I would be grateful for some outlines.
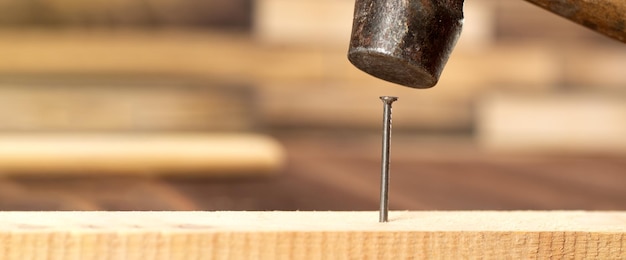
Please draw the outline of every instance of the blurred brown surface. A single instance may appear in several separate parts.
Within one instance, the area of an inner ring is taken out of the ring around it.
[[[349,132],[320,134],[283,134],[278,137],[286,147],[290,160],[284,173],[275,178],[240,179],[165,178],[113,177],[64,178],[40,177],[5,177],[0,182],[0,210],[376,210],[378,202],[380,137],[375,135],[358,135]],[[559,209],[626,210],[626,157],[584,154],[566,156],[517,154],[491,154],[478,151],[467,138],[418,138],[412,135],[396,134],[392,140],[391,187],[390,198],[391,209],[447,209],[451,210],[470,209]]]
[[[256,112],[254,91],[249,87],[233,85],[224,85],[186,78],[147,76],[124,77],[68,76],[40,77],[0,77],[0,131],[26,131],[30,132],[53,131],[83,132],[106,131],[113,132],[162,131],[249,131],[258,127]]]
[[[92,0],[88,1],[74,0],[0,0],[0,27],[14,26],[23,27],[43,27],[52,28],[75,27],[105,27],[114,28],[122,26],[143,27],[186,26],[205,27],[228,27],[245,28],[249,27],[252,0],[220,0],[198,1],[163,0]]]

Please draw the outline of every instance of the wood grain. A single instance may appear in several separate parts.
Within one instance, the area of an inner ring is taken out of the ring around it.
[[[0,255],[4,259],[385,259],[458,259],[462,258],[479,259],[535,259],[555,258],[578,259],[617,259],[626,257],[626,212],[542,211],[500,212],[496,211],[404,212],[391,212],[389,223],[376,223],[376,212],[4,212],[0,213]]]
[[[134,175],[189,174],[198,174],[214,176],[240,176],[273,174],[283,164],[283,148],[274,140],[266,136],[253,134],[1,134],[0,139],[0,173],[5,175],[13,173],[52,174],[98,174],[109,173]]]
[[[624,14],[626,11],[626,2],[619,0],[605,0],[599,1],[577,0],[552,1],[546,0],[526,0],[547,10],[598,32],[606,35],[622,42],[626,43],[626,21]]]

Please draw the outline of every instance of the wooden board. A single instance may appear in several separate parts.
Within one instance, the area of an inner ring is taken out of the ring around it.
[[[145,133],[139,134],[79,134],[75,133],[39,134],[4,134],[0,135],[0,175],[16,174],[71,174],[75,175],[108,174],[142,175],[187,174],[215,176],[235,176],[266,175],[275,173],[283,164],[283,148],[273,139],[264,135],[248,134],[151,134]]]
[[[481,100],[478,112],[478,136],[481,144],[488,148],[500,150],[567,152],[626,152],[626,98],[623,94],[599,93],[568,93],[540,96],[536,95],[504,94],[495,94]]]
[[[4,212],[0,213],[0,258],[5,259],[388,259],[543,259],[549,258],[580,259],[620,259],[626,257],[626,212],[545,211],[541,212],[524,211],[512,212],[482,211],[418,212],[391,211],[389,223],[377,223],[377,212]]]
[[[117,0],[113,1],[103,0],[82,1],[78,0],[45,0],[37,1],[5,0],[0,3],[0,26],[30,27],[51,28],[84,27],[117,28],[122,26],[148,28],[161,28],[167,26],[212,27],[232,27],[245,28],[249,26],[251,7],[251,0],[222,0],[200,1],[154,0],[144,0],[140,1],[128,0]]]
[[[350,38],[354,5],[354,1],[348,0],[301,0],[297,1],[283,0],[259,0],[255,2],[254,17],[254,32],[256,37],[263,42],[274,44],[321,45],[332,45],[346,47]]]
[[[40,77],[3,77],[0,81],[0,131],[226,131],[253,131],[258,125],[255,109],[255,97],[252,89],[238,86],[220,85],[189,79],[138,77],[79,77],[71,78],[38,76]]]

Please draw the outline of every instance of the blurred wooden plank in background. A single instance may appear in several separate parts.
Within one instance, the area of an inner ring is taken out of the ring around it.
[[[8,134],[0,134],[0,175],[31,174],[36,176],[65,175],[110,175],[199,175],[215,177],[243,177],[275,175],[285,162],[282,146],[270,137],[258,134],[212,133],[193,134],[187,133],[174,133],[160,134],[150,133],[128,134],[102,133],[98,134],[56,133],[30,133]]]
[[[256,0],[253,16],[254,34],[257,39],[264,43],[271,44],[287,45],[314,46],[341,46],[347,49],[352,25],[352,17],[354,6],[354,1],[350,0],[300,0],[296,1],[284,0]]]
[[[477,135],[481,144],[490,149],[501,150],[542,151],[558,153],[577,152],[617,152],[626,153],[626,96],[607,93],[586,93],[566,93],[547,95],[533,95],[529,96],[505,94],[495,94],[481,100],[477,116]]]
[[[197,1],[162,0],[92,0],[88,1],[74,0],[40,0],[36,1],[20,0],[1,0],[0,5],[0,27],[32,27],[53,28],[57,29],[65,27],[99,27],[103,28],[134,27],[156,28],[169,26],[239,28],[246,29],[250,27],[252,0],[219,0]]]
[[[255,96],[251,88],[223,85],[188,79],[157,77],[107,77],[100,76],[88,77],[83,75],[71,77],[37,76],[0,79],[0,131],[248,131],[257,129],[259,125],[256,117]]]

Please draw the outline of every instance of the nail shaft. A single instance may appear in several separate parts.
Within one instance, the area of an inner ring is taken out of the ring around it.
[[[398,99],[397,97],[387,96],[381,96],[380,99],[384,102],[383,109],[383,127],[382,150],[381,180],[380,201],[379,222],[388,222],[388,199],[389,177],[389,165],[390,141],[391,133],[392,111],[392,103]]]

